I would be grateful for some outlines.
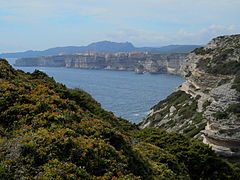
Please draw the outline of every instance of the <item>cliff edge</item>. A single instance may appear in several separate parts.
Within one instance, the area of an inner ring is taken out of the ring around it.
[[[23,179],[29,180],[36,179],[54,179],[65,180],[86,179],[90,180],[95,179],[153,180],[166,179],[182,179],[186,180],[197,179],[223,179],[236,180],[240,179],[240,169],[233,164],[219,158],[209,147],[198,141],[192,140],[178,133],[169,133],[163,130],[157,129],[149,129],[139,130],[136,125],[132,124],[126,120],[117,117],[101,108],[101,105],[91,97],[91,95],[79,89],[68,89],[65,85],[57,83],[54,79],[47,76],[47,74],[37,70],[32,73],[25,73],[20,70],[16,70],[9,65],[6,60],[0,58],[0,179],[16,180]]]
[[[180,67],[182,62],[187,54],[185,53],[162,54],[158,53],[140,52],[129,52],[107,53],[89,52],[87,53],[82,53],[65,55],[49,56],[45,56],[33,58],[25,58],[17,59],[15,63],[16,66],[32,66],[55,67],[82,68],[83,69],[94,69],[117,70],[123,70],[134,71],[137,73],[141,74],[145,72],[154,73],[163,73],[180,74]]]
[[[164,100],[155,105],[147,116],[140,124],[140,128],[153,127],[165,129],[169,131],[176,131],[187,135],[193,138],[202,139],[204,143],[208,144],[217,152],[225,156],[240,156],[240,35],[232,35],[230,36],[221,36],[216,38],[209,42],[206,46],[196,49],[186,57],[181,67],[181,74],[186,77],[186,81]]]

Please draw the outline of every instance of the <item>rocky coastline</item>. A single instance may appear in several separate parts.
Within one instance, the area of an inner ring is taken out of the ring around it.
[[[240,71],[240,35],[234,35],[230,36],[222,36],[214,39],[205,46],[197,49],[188,55],[182,64],[180,69],[181,73],[186,79],[186,80],[180,87],[176,88],[175,92],[152,108],[149,114],[140,124],[140,128],[154,127],[164,129],[168,131],[176,131],[185,134],[191,138],[198,139],[211,146],[213,150],[224,156],[231,157],[240,156],[240,102],[239,75]]]
[[[16,60],[15,66],[29,66],[52,67],[63,67],[72,68],[93,69],[116,70],[123,70],[134,71],[139,74],[146,72],[153,73],[163,73],[180,74],[180,66],[184,59],[187,55],[186,53],[182,53],[164,54],[144,52],[132,52],[106,53],[90,52],[88,53],[81,53],[68,55],[46,56],[39,57],[33,58],[21,58]]]

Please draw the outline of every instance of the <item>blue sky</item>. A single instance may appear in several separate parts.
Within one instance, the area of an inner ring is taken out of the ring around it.
[[[235,34],[240,33],[240,0],[0,0],[0,52],[10,52],[28,50],[41,50],[53,47],[74,45],[78,46],[82,45],[86,45],[92,42],[106,40],[120,42],[130,41],[136,46],[160,46],[172,44],[205,44],[214,37],[227,34]]]

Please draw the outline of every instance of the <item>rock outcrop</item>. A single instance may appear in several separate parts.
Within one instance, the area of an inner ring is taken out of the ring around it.
[[[202,139],[204,143],[209,144],[217,152],[225,156],[240,156],[240,35],[233,35],[231,36],[222,36],[214,39],[204,47],[196,49],[186,57],[181,67],[181,73],[187,80],[180,87],[176,88],[175,92],[158,104],[153,107],[148,115],[140,124],[140,128],[153,127],[162,128],[171,131],[177,131],[194,138]]]
[[[188,138],[177,133],[169,133],[165,131],[157,129],[148,129],[140,130],[137,126],[102,109],[100,103],[93,99],[91,95],[79,89],[68,89],[65,85],[57,83],[54,79],[49,77],[44,73],[38,70],[31,73],[25,73],[20,70],[16,70],[9,65],[6,60],[0,58],[0,160],[0,180],[6,180],[57,179],[61,180],[70,179],[83,179],[87,180],[98,179],[146,180],[179,179],[189,180],[196,179],[211,179],[240,180],[239,172],[240,170],[230,163],[222,160],[207,146],[200,142],[192,141]]]
[[[180,67],[181,63],[187,54],[181,53],[169,54],[165,54],[136,52],[126,53],[127,52],[117,53],[103,53],[91,52],[89,53],[82,53],[70,55],[47,56],[34,58],[25,58],[17,59],[15,65],[18,66],[36,66],[59,67],[77,68],[94,69],[119,70],[127,70],[134,71],[137,73],[142,73],[146,72],[155,73],[165,73],[180,74]]]

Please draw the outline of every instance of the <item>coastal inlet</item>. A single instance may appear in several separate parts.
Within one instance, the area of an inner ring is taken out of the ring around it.
[[[33,72],[36,68],[46,73],[57,81],[64,84],[70,88],[80,88],[86,91],[92,95],[97,101],[101,103],[103,108],[109,111],[111,111],[116,115],[120,117],[125,118],[135,123],[139,123],[146,115],[150,108],[160,100],[165,99],[170,93],[185,80],[182,77],[174,75],[168,74],[151,74],[147,73],[139,75],[131,71],[94,70],[86,69],[67,68],[61,67],[14,67],[23,70],[26,72]]]

